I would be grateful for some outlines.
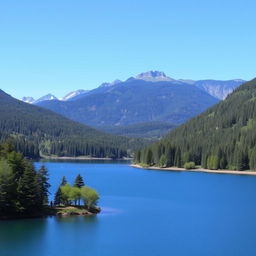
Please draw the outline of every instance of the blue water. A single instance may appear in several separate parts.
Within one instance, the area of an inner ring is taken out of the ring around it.
[[[0,222],[0,256],[68,256],[72,255],[81,256],[139,256],[143,255],[152,256],[163,255],[206,256],[245,256],[256,255],[256,177],[246,176],[197,173],[153,171],[130,168],[127,163],[93,162],[56,162],[45,164],[49,168],[52,196],[57,188],[63,175],[67,176],[68,182],[73,182],[75,176],[79,173],[83,176],[86,184],[98,190],[101,196],[99,204],[103,209],[102,213],[94,217],[70,217],[62,218],[52,217],[41,219],[6,221]],[[37,168],[42,163],[36,163]]]

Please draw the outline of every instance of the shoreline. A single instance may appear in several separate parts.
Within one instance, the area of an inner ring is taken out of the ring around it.
[[[164,171],[187,172],[198,172],[209,173],[220,174],[224,174],[243,175],[249,175],[256,176],[256,172],[252,171],[244,171],[226,170],[213,170],[200,168],[196,169],[190,169],[171,167],[164,168],[158,167],[143,167],[139,165],[135,164],[133,164],[129,165],[134,168],[144,169],[149,170],[160,170]]]
[[[84,156],[83,158],[83,156],[79,157],[51,157],[52,156],[47,157],[43,156],[44,157],[39,158],[39,160],[101,160],[112,161],[110,160],[116,161],[114,160],[121,161],[129,161],[133,159],[131,158],[117,158],[119,159],[105,158],[89,157]]]
[[[54,207],[47,206],[41,213],[30,215],[31,214],[23,215],[0,216],[0,221],[11,220],[33,219],[41,218],[53,217],[60,217],[79,216],[95,216],[101,212],[101,208],[100,207],[96,207],[94,206],[89,209],[83,206],[52,206]]]

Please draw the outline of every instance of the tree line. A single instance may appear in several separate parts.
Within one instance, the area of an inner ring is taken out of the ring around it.
[[[49,175],[47,169],[43,165],[37,171],[33,165],[28,159],[24,158],[22,154],[15,151],[13,146],[10,142],[0,145],[0,218],[21,217],[26,217],[43,216],[49,207],[49,198],[48,200],[50,186],[49,179]],[[80,204],[80,201],[83,200],[85,206],[89,209],[97,204],[99,198],[98,194],[95,190],[84,185],[83,178],[78,174],[74,186],[69,186],[64,177],[58,190],[55,195],[54,204],[59,206],[60,205],[64,206]]]
[[[256,170],[256,79],[244,84],[237,89],[222,102],[210,108],[205,112],[189,121],[172,131],[160,141],[154,144],[144,148],[136,153],[134,161],[145,165],[152,165],[164,167],[183,167],[189,163],[192,167],[197,165],[204,168],[213,169],[252,170]]]

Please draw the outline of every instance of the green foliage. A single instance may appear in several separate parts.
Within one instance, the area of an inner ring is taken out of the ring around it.
[[[70,203],[71,200],[72,202],[71,192],[73,188],[73,187],[68,184],[63,185],[65,186],[61,186],[61,193],[63,200],[64,205],[69,205]]]
[[[67,184],[67,181],[65,176],[62,177],[61,185],[59,186],[63,186]]]
[[[75,183],[75,186],[72,186],[68,184],[68,183],[64,185],[59,187],[55,195],[54,205],[60,205],[71,206],[72,204],[76,205],[78,201],[80,206],[80,199],[82,199],[83,200],[85,205],[90,209],[90,207],[96,206],[98,201],[99,197],[98,193],[93,189],[86,186],[77,187]],[[80,177],[79,180],[81,181]],[[79,177],[79,176],[80,175],[76,176]]]
[[[34,216],[40,214],[45,205],[48,201],[48,192],[49,186],[47,174],[48,175],[47,170],[43,167],[37,172],[32,164],[22,157],[23,156],[19,153],[12,150],[14,149],[7,144],[1,146],[0,157],[0,217],[21,216]]]
[[[256,171],[256,148],[255,148],[251,150],[250,157],[249,156],[250,161],[249,165],[251,170]]]
[[[48,198],[50,185],[48,181],[49,180],[48,175],[49,177],[48,171],[45,166],[42,166],[39,170],[37,174],[37,178],[39,183],[40,188],[42,197],[40,200],[42,200],[45,205],[48,205]]]
[[[256,79],[244,84],[227,97],[227,99],[212,107],[202,114],[194,118],[172,131],[160,141],[139,151],[141,163],[147,163],[145,154],[151,150],[153,154],[150,158],[151,163],[157,164],[158,154],[159,149],[165,150],[167,159],[167,166],[180,166],[184,162],[193,162],[197,165],[201,165],[203,168],[216,169],[223,169],[248,170],[246,169],[256,170],[256,103],[255,99],[256,95]]]
[[[89,209],[91,208],[89,207],[96,206],[99,198],[99,196],[96,190],[93,189],[89,187],[85,186],[81,188],[81,196],[85,204],[88,208]]]
[[[219,158],[217,156],[211,155],[213,156],[209,156],[207,159],[207,168],[212,170],[216,170],[219,169]]]
[[[14,202],[15,196],[15,182],[13,170],[10,165],[5,161],[7,160],[1,160],[0,163],[0,215],[10,214],[10,213],[15,211],[15,200]]]
[[[163,155],[165,154],[161,155],[159,162],[160,167],[166,167],[166,163],[167,159],[165,155]]]
[[[77,201],[81,198],[81,192],[80,188],[76,187],[72,187],[72,189],[70,191],[69,195],[69,199],[70,201],[74,201],[76,206]]]
[[[55,206],[58,205],[64,204],[64,201],[62,196],[61,187],[59,187],[56,192],[54,198],[54,204]]]
[[[125,126],[115,126],[117,125],[109,126],[100,126],[95,128],[97,128],[108,133],[125,136],[129,137],[140,138],[146,138],[151,139],[152,143],[156,140],[160,138],[168,132],[173,129],[176,128],[176,125],[170,123],[164,122],[155,121],[153,122],[149,122],[132,124]]]
[[[184,164],[184,168],[187,169],[195,169],[195,163],[193,162],[187,162]]]
[[[84,182],[82,176],[79,174],[78,174],[75,180],[75,182],[74,186],[78,188],[80,188],[84,186]]]

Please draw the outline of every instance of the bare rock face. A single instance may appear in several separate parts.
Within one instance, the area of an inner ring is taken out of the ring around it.
[[[147,71],[149,72],[144,72],[134,77],[136,79],[147,81],[155,82],[164,81],[173,81],[175,80],[169,77],[167,77],[165,73],[160,71]]]

